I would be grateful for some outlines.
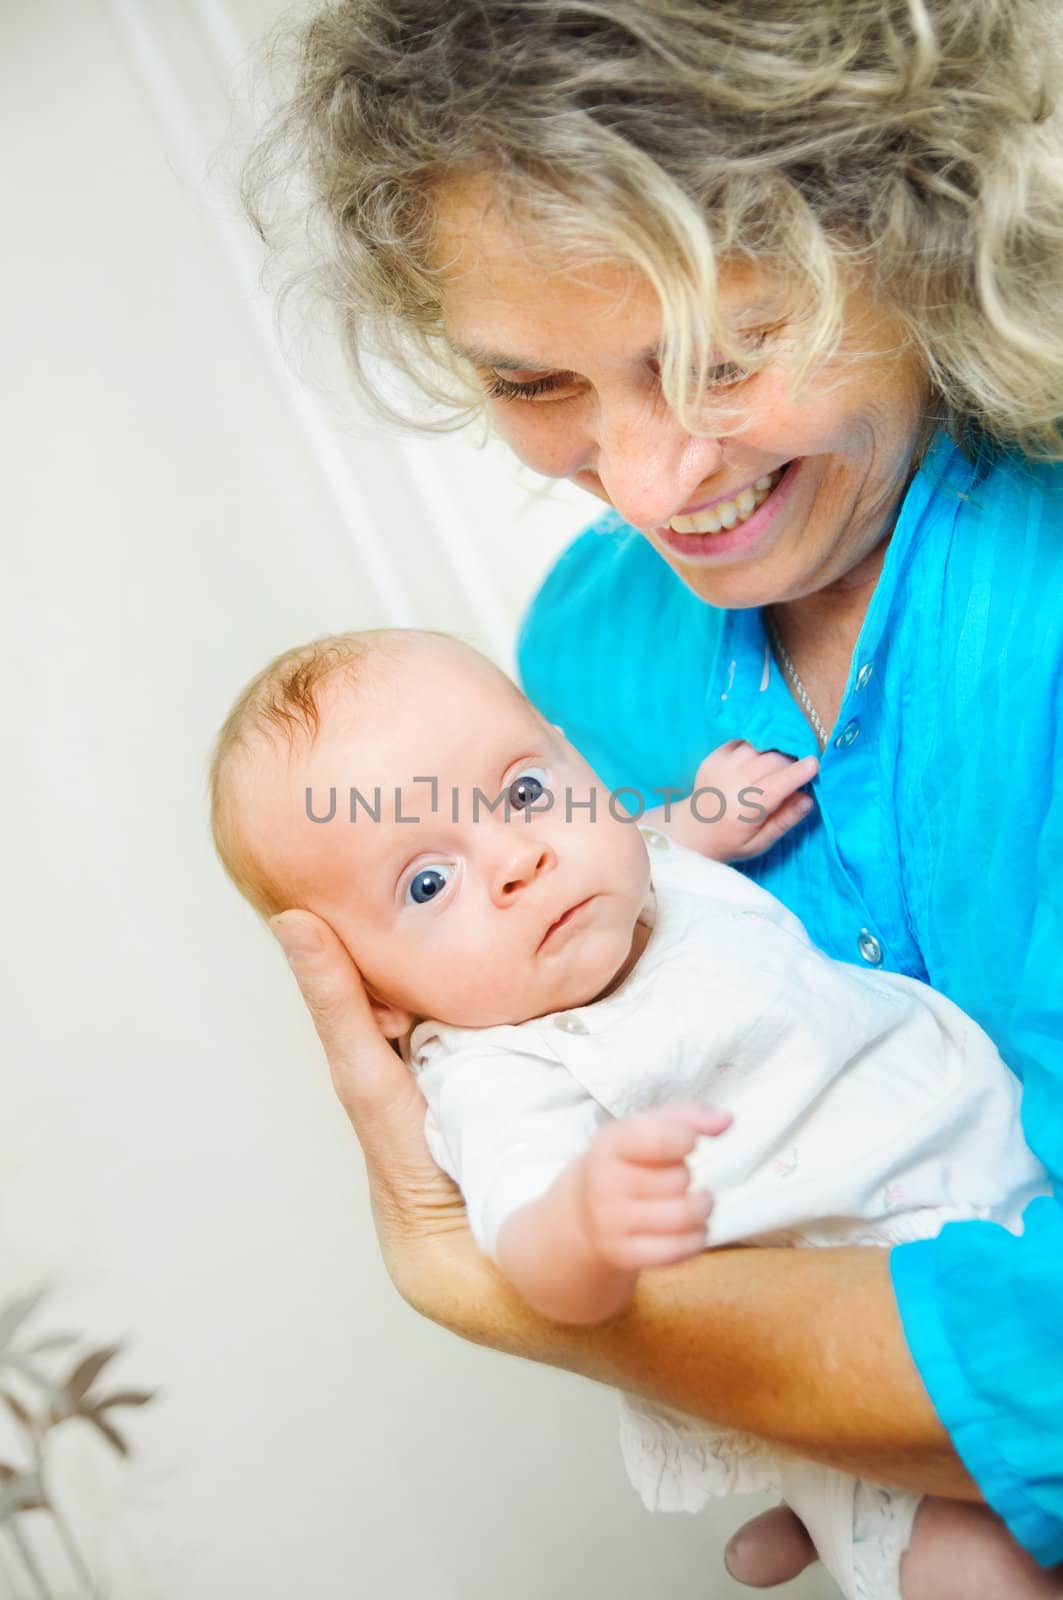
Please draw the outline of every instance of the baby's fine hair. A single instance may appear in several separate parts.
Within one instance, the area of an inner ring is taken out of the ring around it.
[[[355,689],[370,690],[386,682],[389,670],[433,642],[461,651],[509,683],[500,669],[462,640],[440,630],[381,628],[324,635],[280,653],[243,687],[216,737],[210,757],[207,780],[212,838],[219,858],[231,882],[265,920],[291,906],[286,890],[250,847],[241,826],[238,777],[242,766],[263,743],[288,750],[311,747],[319,732],[322,698],[326,686],[339,678]]]

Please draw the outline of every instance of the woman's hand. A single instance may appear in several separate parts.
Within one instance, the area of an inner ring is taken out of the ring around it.
[[[397,1290],[414,1310],[467,1339],[532,1359],[579,1369],[567,1330],[533,1312],[474,1242],[459,1189],[435,1164],[424,1136],[425,1102],[410,1071],[377,1027],[359,972],[329,924],[309,912],[292,910],[274,917],[270,924],[289,961],[326,1054],[335,1090],[351,1121],[366,1162],[373,1215],[384,1263]]]
[[[432,1279],[441,1269],[437,1258],[447,1240],[474,1251],[460,1190],[433,1161],[424,1136],[425,1102],[410,1071],[377,1027],[357,968],[329,925],[309,912],[289,910],[273,918],[270,926],[286,954],[326,1054],[335,1090],[351,1121],[365,1157],[375,1223],[385,1264],[399,1292],[425,1315],[433,1316]]]

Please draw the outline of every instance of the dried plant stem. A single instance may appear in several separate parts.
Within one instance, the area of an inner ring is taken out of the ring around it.
[[[53,1502],[51,1509],[56,1530],[70,1562],[85,1590],[85,1600],[102,1600],[93,1577],[64,1518]]]
[[[34,1585],[35,1592],[40,1596],[40,1600],[55,1600],[53,1595],[38,1564],[26,1536],[12,1520],[7,1530],[10,1534],[14,1545]]]
[[[37,1469],[41,1482],[45,1486],[49,1509],[56,1531],[78,1580],[84,1587],[85,1600],[102,1600],[94,1578],[81,1552],[70,1528],[60,1510],[53,1494],[46,1484],[42,1454],[37,1455]]]

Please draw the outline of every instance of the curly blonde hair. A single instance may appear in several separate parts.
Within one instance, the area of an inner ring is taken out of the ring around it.
[[[771,345],[750,351],[721,319],[715,292],[719,265],[736,260],[772,264],[805,307],[791,361],[797,383],[841,348],[847,287],[861,273],[926,365],[935,415],[966,448],[975,440],[1018,449],[1032,459],[1063,460],[1063,120],[1059,111],[1063,31],[1042,0],[445,0],[345,0],[322,7],[292,35],[294,77],[244,170],[244,200],[263,237],[285,257],[286,218],[311,245],[312,267],[286,276],[286,288],[310,281],[336,306],[359,386],[377,409],[396,416],[372,369],[381,356],[445,409],[445,419],[413,426],[458,426],[483,405],[483,387],[442,336],[441,274],[432,257],[438,197],[459,179],[487,177],[506,214],[533,223],[563,263],[592,259],[624,260],[652,284],[662,307],[662,382],[667,400],[695,432],[715,346],[750,370],[772,358]]]

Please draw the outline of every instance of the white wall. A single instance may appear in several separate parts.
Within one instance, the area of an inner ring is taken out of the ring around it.
[[[622,1477],[608,1392],[465,1345],[417,1318],[395,1296],[377,1259],[359,1156],[278,951],[225,883],[208,847],[202,784],[207,745],[236,687],[274,651],[323,630],[403,620],[457,629],[505,658],[518,608],[553,555],[593,508],[570,492],[533,505],[501,452],[383,435],[326,396],[299,388],[277,358],[249,234],[207,164],[229,129],[230,62],[273,18],[269,0],[6,0],[0,12],[0,125],[5,172],[0,287],[4,332],[1,635],[4,653],[3,1125],[0,1302],[44,1280],[55,1286],[36,1322],[129,1341],[114,1382],[161,1387],[161,1398],[128,1423],[136,1458],[121,1468],[76,1424],[58,1438],[57,1481],[81,1540],[115,1600],[330,1600],[351,1596],[534,1600],[731,1595],[717,1552],[740,1507],[697,1521],[648,1517]],[[42,1516],[27,1525],[56,1594],[71,1594]],[[34,1592],[0,1531],[0,1595]],[[5,1431],[0,1459],[12,1459],[18,1442]],[[814,1576],[793,1592],[826,1592]]]

